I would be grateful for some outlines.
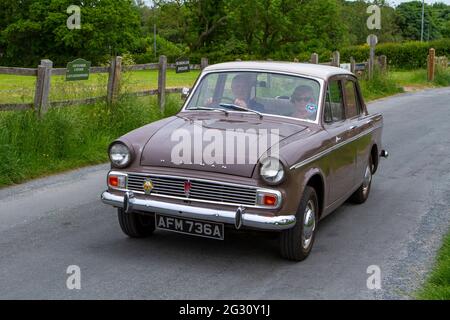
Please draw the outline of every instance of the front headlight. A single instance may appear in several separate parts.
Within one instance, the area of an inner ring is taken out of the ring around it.
[[[273,185],[281,183],[284,180],[285,174],[284,168],[282,164],[278,159],[269,157],[261,161],[260,174],[263,180],[267,183]]]
[[[131,161],[131,153],[129,148],[124,144],[120,142],[115,142],[117,143],[112,144],[109,150],[109,157],[112,164],[116,167],[124,167],[128,165]]]

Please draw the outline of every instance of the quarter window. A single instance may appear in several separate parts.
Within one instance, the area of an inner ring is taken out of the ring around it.
[[[334,122],[344,120],[345,118],[343,99],[341,87],[341,81],[334,80],[329,82],[325,107],[325,122]]]
[[[356,85],[354,81],[346,81],[345,84],[346,109],[346,114],[347,118],[351,118],[355,117],[360,114],[360,108],[361,110],[357,96]]]

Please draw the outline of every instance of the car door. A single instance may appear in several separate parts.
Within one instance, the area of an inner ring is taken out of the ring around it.
[[[369,133],[373,121],[369,116],[365,109],[363,102],[361,93],[356,79],[349,75],[345,80],[344,91],[345,89],[345,105],[347,117],[350,125],[349,130],[349,134],[353,140],[351,144],[355,151],[355,186],[360,184],[364,175],[364,174],[370,154],[371,148],[371,137]]]
[[[330,151],[327,155],[328,172],[327,195],[328,193],[327,202],[330,205],[339,200],[347,194],[353,186],[354,182],[355,151],[351,144],[351,135],[349,129],[350,123],[346,118],[345,112],[343,90],[343,86],[345,79],[341,77],[336,77],[329,80],[328,85],[325,104],[324,119],[324,127],[328,134],[328,140],[326,142]]]

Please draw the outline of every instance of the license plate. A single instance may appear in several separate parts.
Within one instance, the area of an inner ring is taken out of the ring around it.
[[[220,240],[224,240],[224,224],[191,219],[155,214],[155,224],[157,229],[170,231],[197,236],[205,237]]]

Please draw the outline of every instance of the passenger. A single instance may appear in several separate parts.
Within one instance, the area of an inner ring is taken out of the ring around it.
[[[299,85],[294,91],[292,95],[290,100],[293,105],[294,110],[291,115],[293,117],[310,120],[315,120],[317,113],[317,102],[314,94],[314,90],[310,86],[306,85]]]

